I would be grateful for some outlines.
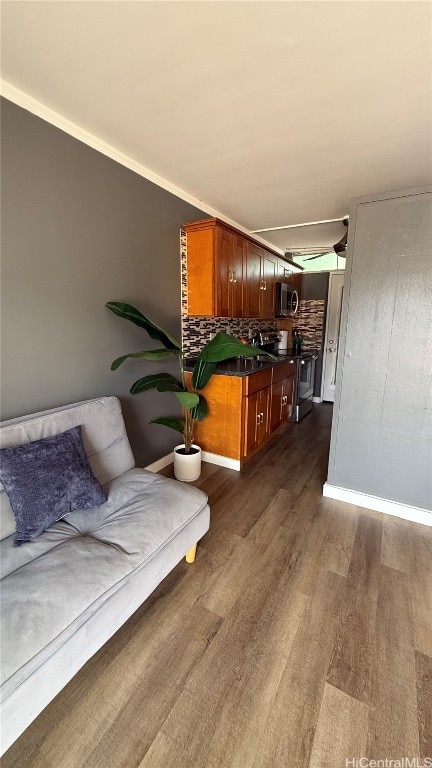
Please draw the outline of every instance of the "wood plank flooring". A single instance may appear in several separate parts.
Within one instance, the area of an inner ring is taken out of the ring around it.
[[[432,754],[432,529],[321,497],[326,474],[332,406],[322,404],[297,425],[289,425],[240,473],[206,464],[198,484],[210,495],[212,527],[200,544],[195,564],[180,563],[147,601],[54,700],[3,757],[2,768],[294,768],[345,768],[347,758],[423,758]]]

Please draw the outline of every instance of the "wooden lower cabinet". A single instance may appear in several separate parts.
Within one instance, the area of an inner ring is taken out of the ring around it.
[[[285,378],[284,380],[283,393],[285,400],[284,406],[285,408],[285,414],[286,420],[290,420],[290,419],[293,414],[295,405],[295,391],[296,379],[295,375]]]
[[[270,433],[274,431],[283,424],[290,420],[294,409],[295,381],[295,374],[274,383],[271,388],[270,424]]]
[[[271,388],[267,387],[244,398],[245,402],[245,425],[244,456],[248,456],[257,450],[266,440],[270,432],[269,421],[271,394]]]
[[[272,432],[278,428],[283,423],[284,419],[283,402],[284,404],[284,380],[281,380],[274,383],[271,388],[270,420],[270,432]]]
[[[203,393],[208,403],[208,417],[202,422],[197,422],[195,429],[194,440],[203,450],[243,462],[260,449],[277,429],[289,421],[293,410],[295,386],[295,362],[287,362],[244,376],[213,375]],[[190,386],[191,374],[187,373],[185,382]]]

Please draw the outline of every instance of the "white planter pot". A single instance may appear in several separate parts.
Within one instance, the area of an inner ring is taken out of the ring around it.
[[[201,471],[201,450],[198,445],[193,444],[191,449],[195,449],[195,452],[188,454],[179,453],[180,450],[184,449],[185,445],[181,444],[174,448],[174,474],[177,480],[185,482],[190,482],[199,478]]]

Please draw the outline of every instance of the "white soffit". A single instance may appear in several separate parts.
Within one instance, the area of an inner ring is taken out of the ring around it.
[[[431,4],[422,1],[380,2],[289,1],[279,2],[134,2],[122,1],[78,2],[2,1],[2,76],[6,81],[117,153],[169,184],[210,212],[215,211],[250,230],[343,216],[353,196],[429,183],[431,176]],[[262,234],[263,239],[282,248],[294,246],[291,229],[289,240],[271,232]]]

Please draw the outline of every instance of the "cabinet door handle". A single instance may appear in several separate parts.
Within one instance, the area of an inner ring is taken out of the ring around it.
[[[232,270],[229,270],[229,282],[233,282],[233,274]]]
[[[267,289],[267,283],[265,279],[264,282],[264,286],[263,290],[266,291]]]
[[[233,279],[232,277],[232,282],[235,283],[237,282],[236,271],[233,271],[232,273]]]
[[[260,415],[258,412],[257,417],[257,425],[260,425],[261,421],[260,423]]]
[[[260,290],[264,290],[263,284],[263,280],[260,280]]]

